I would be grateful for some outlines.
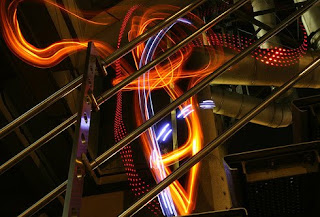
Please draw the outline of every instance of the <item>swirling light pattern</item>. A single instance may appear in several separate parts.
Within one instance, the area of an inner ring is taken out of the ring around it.
[[[123,89],[129,91],[135,91],[134,106],[137,125],[141,125],[156,113],[153,104],[152,91],[163,89],[171,99],[175,99],[182,95],[186,88],[179,87],[179,81],[188,82],[187,89],[192,87],[222,64],[224,60],[223,48],[233,49],[240,52],[252,43],[252,39],[224,34],[216,34],[209,30],[205,35],[201,36],[185,47]],[[159,182],[171,173],[171,165],[197,153],[203,146],[203,136],[199,117],[199,107],[196,97],[192,97],[179,107],[180,111],[177,118],[182,117],[188,130],[186,141],[180,141],[179,148],[167,153],[162,153],[159,141],[166,142],[172,130],[168,123],[163,131],[156,135],[157,126],[153,126],[141,136],[141,140],[145,156],[148,161],[155,180]],[[89,41],[85,39],[66,39],[56,42],[45,48],[38,48],[27,41],[22,34],[18,20],[17,13],[18,5],[24,0],[12,0],[9,4],[7,0],[2,0],[0,4],[1,29],[2,35],[7,45],[14,54],[28,64],[42,68],[51,67],[58,64],[67,57],[77,52],[85,50]],[[180,19],[169,27],[162,30],[156,35],[152,37],[145,43],[140,44],[132,53],[136,70],[147,64],[168,48],[176,44],[204,23],[202,20],[190,12],[185,18]],[[191,213],[195,205],[196,192],[199,173],[199,163],[190,170],[183,184],[177,180],[161,193],[158,197],[163,214],[167,216],[182,215]],[[153,26],[159,21],[177,11],[177,7],[166,5],[159,5],[146,9],[141,16],[133,16],[133,12],[139,7],[134,5],[128,12],[121,26],[117,48],[120,47],[121,40],[130,18],[132,18],[128,39],[132,40]],[[300,47],[294,49],[274,48],[265,50],[256,49],[251,56],[272,67],[289,66],[296,63],[307,50],[307,37],[304,31],[304,40]],[[125,166],[130,184],[135,195],[139,196],[148,191],[150,187],[138,174],[134,166],[131,147],[127,146],[120,153]],[[126,129],[122,117],[122,91],[117,96],[117,107],[115,116],[114,135],[116,142],[120,141],[126,134]],[[116,79],[112,82],[115,85],[134,72],[133,67],[121,58],[113,64],[117,74]],[[49,0],[40,1],[56,7],[85,22],[95,25],[107,25],[110,23],[92,21],[81,17],[77,13]],[[205,53],[208,61],[200,64],[194,68],[187,66],[192,57],[192,53],[198,49]],[[114,51],[113,47],[104,42],[96,40],[89,40],[93,41],[99,55],[105,57]],[[155,215],[159,215],[158,202],[153,200],[148,207]],[[214,106],[214,102],[201,102],[200,108],[206,108]]]

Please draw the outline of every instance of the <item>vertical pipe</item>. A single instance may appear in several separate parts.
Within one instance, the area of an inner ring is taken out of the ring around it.
[[[275,7],[274,0],[252,0],[252,4],[253,12],[257,12],[265,10],[272,9]],[[269,14],[265,14],[254,17],[259,21],[273,28],[276,24],[276,17],[275,13],[267,13]],[[265,49],[271,48],[272,46],[275,47],[280,45],[280,39],[276,36],[274,36],[260,46],[260,48]],[[255,25],[253,25],[255,30],[257,31],[257,38],[261,38],[267,31],[261,28],[258,32],[259,27]]]
[[[303,14],[301,18],[304,26],[308,35],[310,38],[310,43],[314,45],[314,46],[318,51],[320,48],[320,6],[319,4],[309,10]],[[294,0],[294,3],[298,3],[305,2],[305,0]]]

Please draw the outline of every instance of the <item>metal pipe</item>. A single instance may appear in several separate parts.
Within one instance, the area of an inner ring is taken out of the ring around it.
[[[196,38],[197,36],[206,31],[223,19],[231,13],[251,0],[243,0],[238,2],[217,17],[212,20],[203,26],[195,32],[173,47],[168,50],[159,57],[143,67],[139,70],[125,79],[120,83],[113,88],[101,95],[101,97],[97,100],[99,105],[112,96],[132,81],[138,77],[166,59],[175,52],[179,49],[183,47]],[[208,81],[208,77],[201,82],[206,81],[209,82],[198,88],[195,87],[191,89],[179,98],[171,103],[170,102],[169,106],[162,110],[139,127],[129,134],[122,140],[113,146],[108,150],[101,155],[89,164],[94,169],[105,161],[110,158],[117,153],[117,152],[135,139],[148,128],[162,119],[166,115],[182,103],[193,95],[198,92],[206,86],[211,80]],[[212,76],[217,77],[213,73]],[[200,82],[199,85],[202,83]]]
[[[117,50],[107,57],[104,61],[104,66],[108,66],[118,59],[124,56],[132,50],[141,43],[149,38],[159,31],[169,26],[175,22],[178,19],[182,17],[191,11],[205,2],[207,0],[197,0],[190,4],[185,7],[166,19],[161,22],[154,27],[154,28],[150,29],[139,36],[127,44],[123,47]]]
[[[0,130],[0,139],[4,137],[11,132],[42,111],[51,105],[55,102],[62,98],[81,85],[83,77],[81,74],[80,76],[75,79],[66,85],[50,96],[29,110],[14,120],[12,121]]]
[[[26,157],[32,152],[36,150],[54,138],[66,129],[75,123],[76,121],[77,114],[75,114],[69,118],[65,121],[43,136],[32,144],[24,149],[16,155],[10,159],[0,166],[0,175],[12,167]]]
[[[316,56],[320,55],[320,52],[310,50],[300,58],[298,63],[292,64],[289,66],[271,66],[256,59],[248,56],[244,59],[236,66],[227,71],[216,79],[211,82],[212,85],[217,84],[235,85],[256,86],[281,86],[283,83],[285,81],[304,68],[311,62],[315,59]],[[295,84],[294,88],[320,88],[320,69],[318,68],[310,74],[303,79],[299,80],[299,82]],[[225,48],[224,51],[224,58],[228,60],[232,58],[237,52],[233,50]],[[197,56],[200,58],[200,55]]]
[[[53,200],[60,195],[66,190],[67,183],[68,181],[66,180],[60,185],[56,188],[46,195],[41,199],[26,210],[17,217],[28,217],[33,215],[42,208]]]
[[[141,209],[141,208],[155,197],[164,189],[177,179],[183,175],[196,164],[198,163],[211,152],[220,145],[242,128],[246,124],[257,115],[267,107],[270,103],[288,90],[299,80],[303,77],[311,72],[320,65],[320,56],[315,61],[310,64],[302,71],[298,73],[294,76],[271,95],[263,102],[251,110],[242,118],[238,121],[230,128],[221,135],[212,141],[208,144],[200,151],[198,153],[188,160],[176,170],[147,193],[140,199],[125,211],[118,216],[121,217],[131,216]],[[318,0],[314,2],[318,2]]]
[[[275,7],[274,2],[274,0],[266,0],[260,1],[262,0],[252,0],[252,4],[253,12],[257,12],[259,11],[271,9]],[[269,14],[260,15],[255,17],[257,20],[273,28],[276,24],[276,18],[275,13],[267,13]],[[273,47],[271,46],[275,47],[280,45],[280,40],[278,36],[275,36],[260,46],[260,48],[267,49]],[[257,38],[259,38],[263,36],[267,31],[268,30],[261,29],[257,34]],[[253,25],[256,32],[259,28],[259,26]]]
[[[310,42],[313,46],[314,44],[315,49],[319,50],[320,48],[320,20],[319,22],[320,16],[320,5],[317,5],[302,15],[301,19],[307,33],[310,38]],[[294,3],[300,3],[305,2],[305,0],[294,0]]]
[[[251,0],[242,0],[238,2],[221,14],[203,26],[195,32],[176,45],[170,48],[165,52],[157,58],[141,68],[133,74],[124,79],[123,81],[104,93],[99,97],[97,99],[98,105],[100,105],[113,96],[123,88],[130,84],[133,81],[139,77],[143,74],[147,72],[163,61],[165,60],[172,55],[177,51],[192,41],[202,33],[206,31],[219,22],[231,13],[236,10],[242,6],[246,3],[250,1]]]
[[[256,19],[250,15],[246,13],[241,11],[238,11],[234,13],[241,19],[244,21],[247,21],[257,26],[263,30],[268,31],[272,29],[273,28],[268,25],[267,25]],[[300,44],[294,39],[290,36],[282,32],[280,34],[279,32],[279,37],[291,44],[293,46],[299,46]]]
[[[249,111],[264,100],[259,98],[233,92],[214,86],[213,86],[211,90],[211,96],[215,103],[215,107],[213,109],[213,113],[222,115],[238,119],[242,117]],[[263,111],[249,122],[257,124],[274,128],[285,127],[289,126],[292,122],[291,103],[277,103],[275,102],[270,105]]]

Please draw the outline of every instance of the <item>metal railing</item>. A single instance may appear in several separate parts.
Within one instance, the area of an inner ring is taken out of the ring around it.
[[[123,148],[138,137],[151,126],[158,122],[173,110],[189,98],[203,89],[215,78],[223,73],[232,66],[240,61],[247,55],[253,51],[261,44],[282,30],[300,16],[306,11],[320,1],[320,0],[309,0],[299,9],[262,37],[231,59],[205,78],[195,86],[186,92],[132,132],[128,134],[125,138],[101,155],[92,162],[84,161],[89,169],[93,170],[117,153]],[[121,217],[133,215],[174,181],[186,173],[189,169],[200,161],[208,154],[239,130],[255,116],[274,100],[290,88],[296,82],[320,65],[320,60],[318,57],[314,62],[309,65],[302,71],[297,74],[282,86],[263,102],[254,108],[229,129],[208,144],[194,156],[188,160],[135,203],[128,209],[120,215]],[[251,0],[241,0],[236,3],[227,10],[176,45],[170,48],[159,57],[143,67],[114,87],[107,91],[97,98],[97,104],[100,105],[113,96],[128,84],[166,59],[200,35],[202,33],[209,29],[230,14]],[[168,26],[204,2],[206,0],[199,0],[189,5],[134,40],[124,47],[111,54],[105,61],[105,66],[109,65],[129,52],[138,45],[163,28]],[[0,130],[0,138],[7,134],[24,123],[32,117],[36,115],[54,102],[61,98],[81,84],[82,77],[79,77],[42,102]],[[13,166],[33,151],[40,147],[48,141],[76,122],[77,113],[68,119],[4,164],[0,166],[0,174]],[[66,181],[51,192],[30,208],[19,216],[29,216],[33,214],[64,191],[67,181]]]

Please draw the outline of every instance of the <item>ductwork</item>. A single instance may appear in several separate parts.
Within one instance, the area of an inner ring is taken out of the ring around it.
[[[252,4],[253,12],[257,12],[275,8],[274,1],[272,0],[252,0]],[[268,13],[263,15],[255,16],[255,20],[256,19],[265,24],[273,28],[276,24],[276,17],[274,13]],[[278,36],[274,36],[260,46],[260,48],[267,49],[267,48],[276,47],[280,45],[280,40]],[[253,24],[255,31],[258,31],[257,36],[258,39],[268,32],[266,30],[262,29],[259,30],[259,27]]]
[[[214,113],[222,115],[239,119],[246,114],[253,108],[262,102],[264,100],[250,96],[228,91],[218,87],[214,86],[212,89],[212,98],[216,106],[213,110]],[[292,120],[292,113],[290,109],[290,105],[288,103],[284,104],[277,103],[273,103],[264,110],[251,121],[253,123],[274,128],[285,127],[291,124]]]
[[[320,4],[317,4],[302,15],[301,17],[304,27],[306,30],[307,34],[310,38],[310,43],[313,44],[316,49],[320,49]],[[306,1],[304,0],[294,0],[295,3],[300,3]]]
[[[318,56],[320,56],[320,52],[307,51],[309,52],[299,59],[299,63],[288,66],[272,66],[262,62],[250,56],[248,56],[236,65],[224,73],[213,80],[211,84],[241,85],[254,86],[280,86],[292,77],[296,73],[300,71],[304,68]],[[317,68],[315,71],[299,81],[294,87],[299,88],[320,88],[320,68]],[[238,53],[230,49],[225,49],[223,54],[226,60],[230,59]]]

